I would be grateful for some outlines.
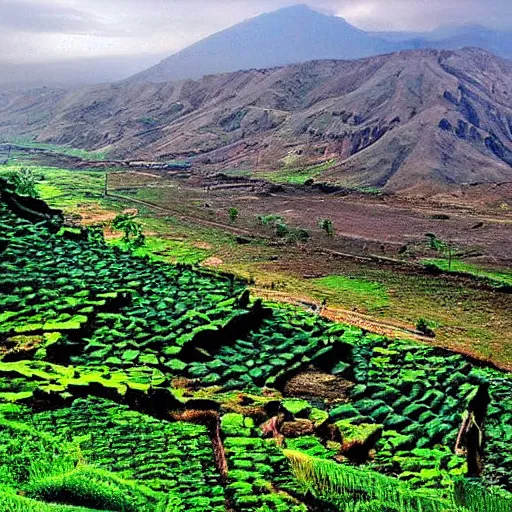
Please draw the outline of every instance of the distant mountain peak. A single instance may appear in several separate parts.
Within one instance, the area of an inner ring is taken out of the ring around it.
[[[265,13],[267,14],[271,14],[279,12],[317,12],[308,5],[304,3],[299,3],[289,6],[285,6],[277,10],[271,12]]]
[[[396,49],[394,45],[371,35],[351,25],[344,18],[318,12],[305,4],[296,4],[254,17],[206,38],[171,56],[152,68],[133,77],[133,82],[157,82],[174,81],[189,78],[198,78],[205,75],[258,68],[268,68],[313,60],[332,59],[354,59],[392,52]]]

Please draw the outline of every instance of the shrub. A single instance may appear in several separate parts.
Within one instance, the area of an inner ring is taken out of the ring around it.
[[[427,336],[432,337],[436,336],[435,335],[434,331],[430,328],[429,323],[423,318],[421,318],[417,321],[416,326],[416,330]]]
[[[31,170],[27,168],[22,168],[17,172],[11,172],[8,178],[9,182],[13,184],[15,188],[16,193],[22,195],[28,196],[34,198],[38,198],[39,195],[36,189],[36,184],[37,178]]]
[[[324,230],[327,236],[333,236],[334,234],[333,222],[329,219],[321,219],[319,222],[319,227]]]
[[[236,221],[239,215],[239,210],[236,208],[233,207],[228,210],[228,214],[230,222],[233,223]]]
[[[142,231],[142,226],[135,219],[136,215],[122,214],[118,214],[112,222],[112,227],[117,230],[122,230],[124,234],[122,241],[126,244],[138,248],[145,245],[145,237]]]

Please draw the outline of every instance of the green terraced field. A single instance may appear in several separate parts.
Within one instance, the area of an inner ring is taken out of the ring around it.
[[[470,512],[511,510],[512,438],[512,376],[474,363],[460,355],[403,340],[392,340],[331,322],[309,312],[251,298],[242,280],[189,266],[160,263],[105,243],[101,231],[65,228],[60,215],[40,202],[17,197],[5,182],[0,185],[0,510],[13,511],[283,511],[371,511],[380,512],[447,511]],[[489,400],[483,434],[485,454],[483,475],[477,479],[466,479],[468,468],[464,453],[454,450],[464,415],[488,389]]]

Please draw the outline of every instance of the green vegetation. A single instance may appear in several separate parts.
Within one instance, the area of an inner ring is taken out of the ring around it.
[[[0,203],[0,438],[2,461],[0,472],[0,502],[6,510],[66,511],[71,510],[221,512],[228,507],[242,511],[358,510],[479,512],[484,510],[510,511],[510,486],[512,433],[508,420],[512,415],[512,380],[508,374],[475,363],[460,355],[406,341],[392,340],[330,321],[311,312],[253,299],[245,282],[230,274],[218,274],[187,265],[172,265],[148,259],[145,246],[133,251],[106,243],[101,230],[65,227],[61,217],[49,218],[38,211],[15,211]],[[488,388],[485,471],[472,487],[462,480],[467,471],[466,458],[453,450],[461,424],[477,393]],[[312,280],[317,284],[358,295],[372,307],[384,307],[389,299],[386,289],[374,281],[337,276]],[[315,379],[328,383],[315,397],[307,393],[307,384]],[[279,218],[265,219],[276,230]],[[291,381],[298,376],[304,389]],[[13,186],[0,181],[0,185],[11,191]]]
[[[14,186],[15,191],[18,194],[35,198],[39,197],[38,191],[36,189],[36,178],[34,174],[30,168],[20,168],[17,172],[13,172],[8,176],[9,180]]]
[[[401,482],[374,472],[357,469],[306,455],[300,452],[286,450],[285,454],[291,460],[293,473],[306,491],[336,504],[338,510],[345,512],[383,510],[395,512],[401,512],[421,510],[427,512],[456,512],[492,510],[498,512],[508,510],[512,503],[512,495],[483,491],[479,486],[477,495],[473,496],[462,480],[457,480],[457,492],[452,492],[445,498],[440,497],[437,491],[413,491]]]
[[[170,239],[165,239],[153,236],[146,236],[144,245],[133,249],[133,256],[145,257],[155,261],[164,261],[188,265],[194,265],[200,263],[208,258],[211,254],[211,250],[196,247],[191,244],[182,241],[178,241]],[[126,245],[119,239],[115,239],[108,242],[113,246],[118,246],[123,247]]]
[[[142,231],[142,226],[135,220],[136,216],[127,214],[120,214],[116,216],[112,222],[112,226],[115,230],[119,230],[123,231],[124,235],[121,241],[128,246],[136,249],[145,245],[145,236]]]
[[[431,328],[428,321],[423,318],[420,318],[416,324],[416,330],[426,335],[427,336],[434,337],[434,332]]]
[[[319,222],[319,226],[326,234],[326,235],[331,237],[334,236],[334,229],[332,220],[328,219],[321,219]]]
[[[52,153],[66,155],[66,156],[75,157],[85,160],[98,161],[107,160],[108,151],[86,151],[88,150],[74,148],[67,146],[36,142],[32,138],[26,137],[19,137],[8,141],[6,141],[24,148],[44,150]]]
[[[357,279],[339,275],[332,275],[313,280],[315,283],[340,292],[346,291],[358,296],[361,301],[370,309],[385,308],[388,304],[388,297],[386,291],[383,286],[376,282],[373,282],[362,279]]]
[[[239,212],[237,208],[230,208],[228,211],[228,216],[231,223],[234,223],[237,219],[239,215]]]
[[[311,234],[306,229],[291,227],[287,224],[282,216],[276,215],[267,215],[258,217],[258,220],[261,225],[266,226],[272,230],[276,237],[283,239],[290,243],[303,242],[307,242]]]
[[[35,186],[38,196],[53,206],[64,210],[71,215],[75,215],[80,212],[93,212],[98,215],[105,214],[105,206],[114,211],[120,207],[113,204],[104,198],[105,171],[81,170],[68,170],[38,165],[30,162],[12,163],[8,165],[0,166],[0,177],[8,178],[10,174],[15,173],[22,167],[28,169],[35,178]]]
[[[431,258],[423,260],[423,264],[427,264],[434,265],[442,270],[449,271],[466,273],[483,278],[499,286],[505,285],[506,286],[512,286],[512,272],[492,270],[467,263],[463,261],[454,259],[450,262],[446,259],[438,259]]]
[[[296,185],[302,185],[311,180],[320,177],[322,173],[328,170],[336,164],[336,160],[332,159],[325,162],[304,168],[285,168],[273,171],[255,171],[254,176],[265,179],[277,183],[284,183]]]

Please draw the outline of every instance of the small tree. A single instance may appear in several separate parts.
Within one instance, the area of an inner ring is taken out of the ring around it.
[[[123,231],[124,235],[122,241],[126,244],[135,248],[141,247],[145,245],[145,236],[142,231],[142,226],[135,219],[136,215],[122,214],[118,214],[112,222],[112,226],[114,229]]]
[[[15,188],[16,193],[22,195],[28,196],[34,198],[38,198],[39,195],[36,189],[37,178],[31,170],[27,168],[22,168],[17,172],[12,172],[8,177],[9,182],[13,184]]]
[[[239,210],[236,208],[233,207],[228,210],[228,215],[231,223],[234,223],[237,219],[239,215]]]
[[[319,227],[325,231],[326,235],[332,237],[334,234],[334,229],[332,220],[328,219],[321,219],[319,222]]]
[[[435,333],[434,332],[430,327],[428,322],[424,318],[420,318],[417,323],[416,326],[416,330],[429,337],[435,337]]]
[[[448,270],[451,271],[453,259],[455,252],[455,248],[451,242],[444,241],[438,238],[435,234],[431,233],[427,233],[425,236],[429,239],[429,245],[430,249],[437,252],[441,252],[447,257],[448,263]]]
[[[453,258],[454,254],[454,248],[452,244],[448,242],[448,243],[445,244],[445,254],[447,255],[448,259],[448,270],[451,271]]]
[[[443,241],[438,238],[434,233],[426,233],[426,235],[425,235],[429,240],[429,245],[430,249],[434,251],[439,251],[437,252],[444,250],[445,245],[444,245]]]

